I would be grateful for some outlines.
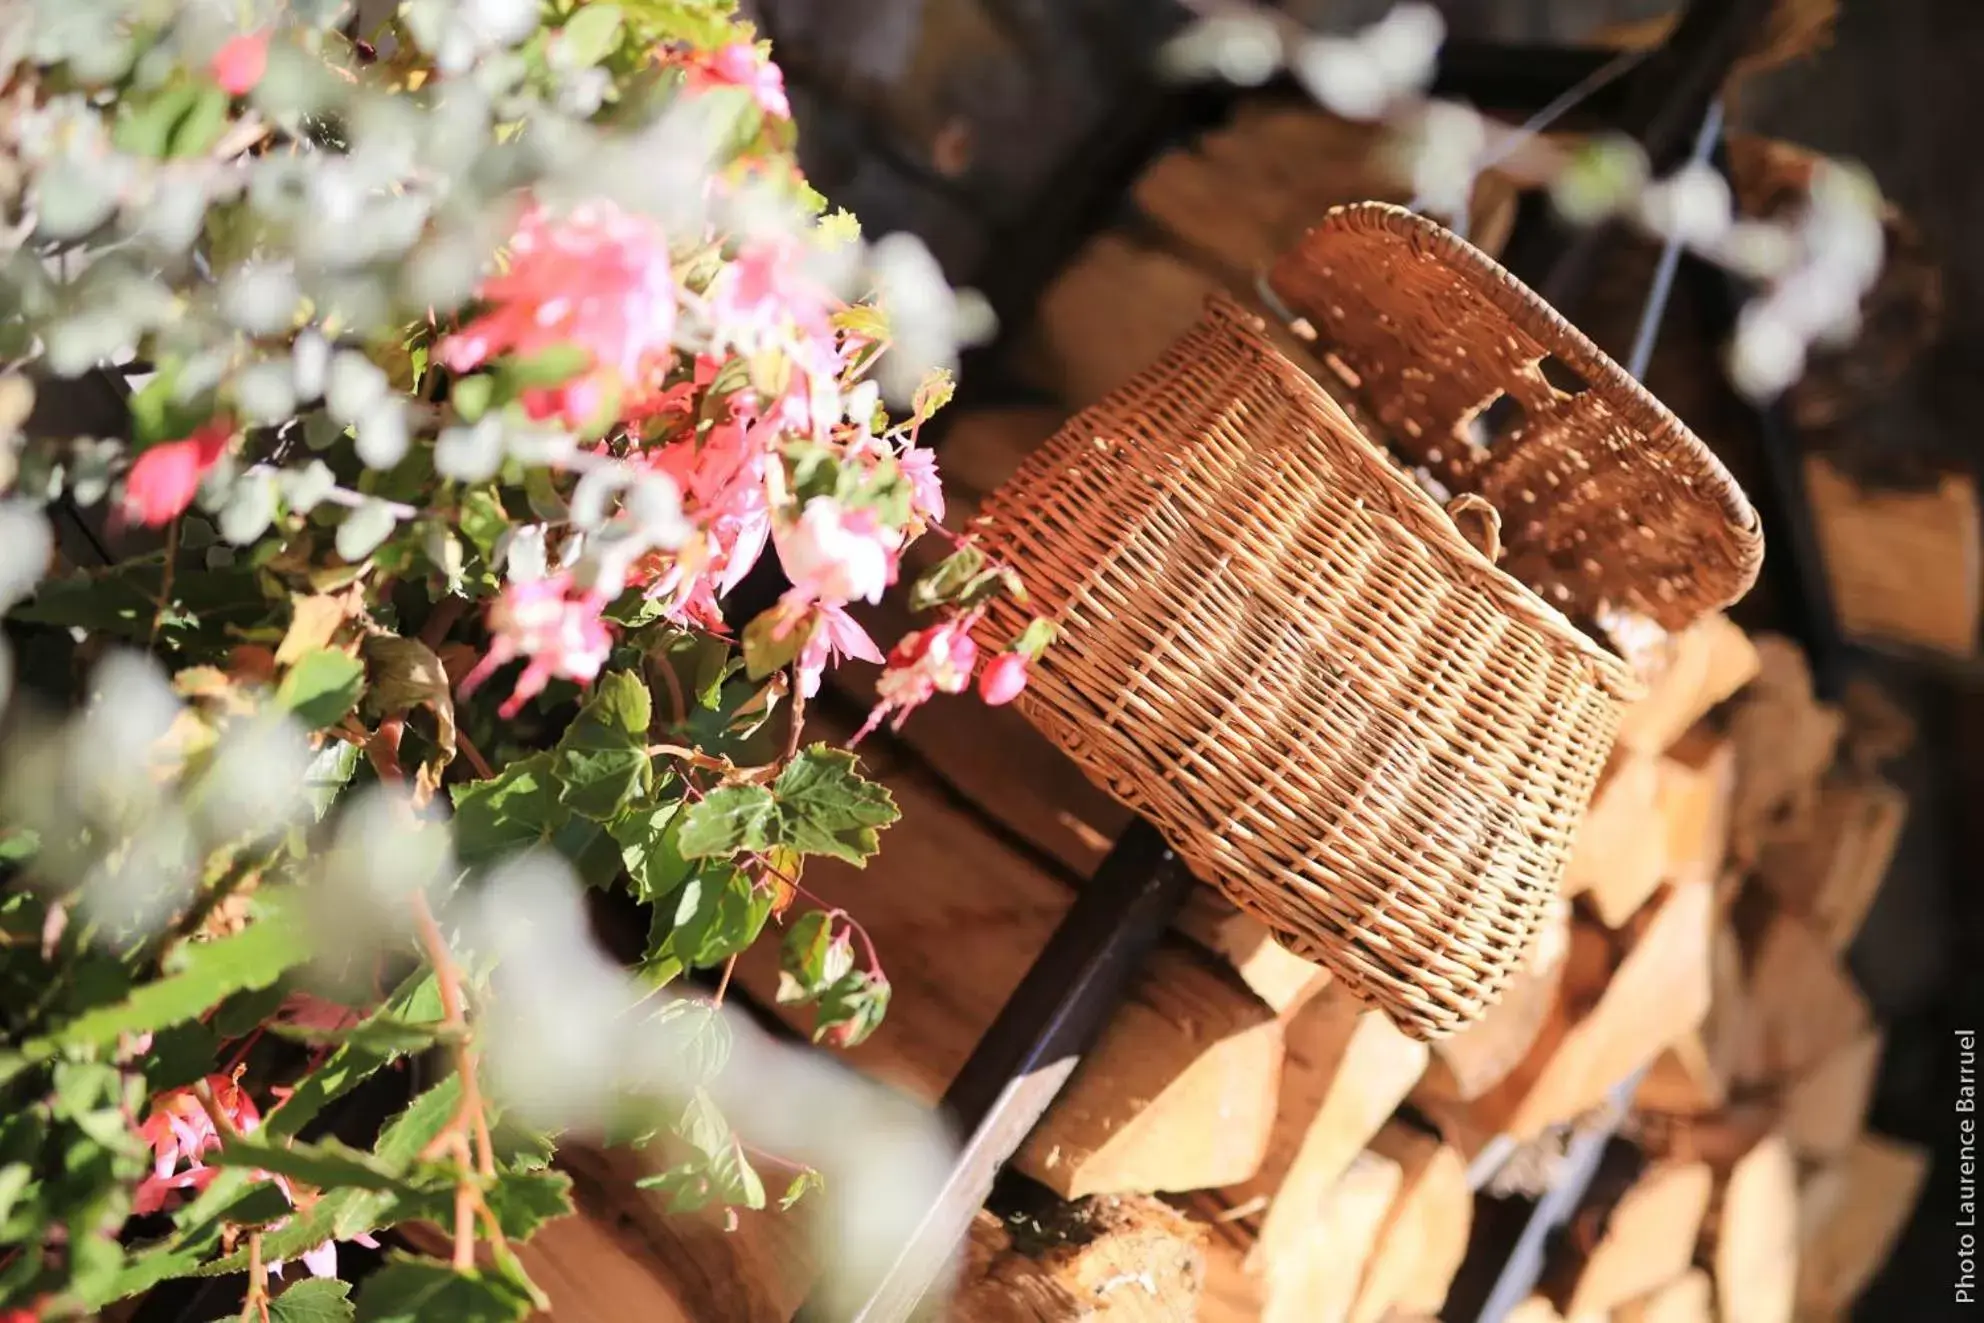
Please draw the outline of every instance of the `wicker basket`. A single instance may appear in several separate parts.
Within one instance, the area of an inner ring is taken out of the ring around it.
[[[988,543],[1021,567],[1038,610],[1067,627],[1021,700],[1028,717],[1120,799],[1153,821],[1198,873],[1417,1037],[1439,1037],[1479,1017],[1517,966],[1553,892],[1636,675],[1545,601],[1470,545],[1445,514],[1237,304],[1216,296],[1201,321],[1152,366],[1038,450],[985,507]],[[1504,518],[1512,563],[1538,568],[1571,599],[1642,602],[1670,625],[1744,590],[1759,557],[1754,518],[1719,468],[1672,418],[1528,293],[1459,241],[1395,207],[1337,210],[1293,256],[1294,298],[1325,288],[1318,325],[1361,327],[1328,346],[1340,370],[1400,396],[1368,400],[1385,425],[1450,436],[1500,387],[1527,402],[1533,423],[1504,450],[1441,467],[1457,485],[1522,500],[1510,483],[1535,484],[1534,518]],[[1646,511],[1629,565],[1655,573],[1650,587],[1565,562],[1562,546],[1607,545],[1621,504]],[[1554,351],[1593,384],[1573,400],[1553,390],[1535,364]],[[1700,566],[1738,566],[1691,592],[1685,575],[1666,571],[1669,551]],[[989,637],[1009,637],[1026,613],[1004,605],[985,623]],[[1611,493],[1600,508],[1567,491],[1589,478]],[[1591,540],[1537,521],[1589,518]]]

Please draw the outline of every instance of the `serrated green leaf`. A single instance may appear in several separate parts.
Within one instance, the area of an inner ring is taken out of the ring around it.
[[[682,857],[675,838],[682,807],[678,802],[652,806],[634,806],[608,824],[608,830],[620,849],[620,858],[630,878],[635,899],[654,904],[673,894],[690,876],[693,867]]]
[[[337,724],[356,706],[365,688],[365,666],[357,657],[330,649],[319,649],[306,654],[290,668],[277,688],[276,699],[308,728],[319,729]]]
[[[795,626],[776,608],[761,613],[746,626],[741,640],[747,676],[754,680],[760,680],[789,665],[794,661],[807,636],[807,631]]]
[[[530,1290],[500,1272],[489,1270],[457,1272],[445,1263],[395,1253],[363,1282],[357,1299],[355,1317],[359,1323],[433,1323],[444,1319],[452,1323],[515,1323],[525,1317],[536,1303]]]
[[[805,750],[788,764],[773,786],[781,825],[779,843],[803,854],[824,854],[861,866],[878,848],[876,829],[894,822],[900,814],[887,788],[859,776],[855,754],[819,743]]]
[[[166,85],[144,99],[129,104],[113,130],[113,144],[120,150],[137,156],[159,159],[196,156],[205,153],[217,141],[226,124],[230,98],[214,84],[185,81]]]
[[[658,1056],[679,1065],[683,1074],[701,1086],[719,1074],[728,1064],[733,1043],[732,1030],[721,1009],[699,1000],[681,998],[668,1003],[649,1020],[649,1027],[658,1040],[656,1047]]]
[[[877,971],[852,970],[820,994],[814,1041],[824,1041],[838,1048],[854,1047],[866,1039],[883,1020],[890,998],[891,988],[886,978]]]
[[[382,1162],[398,1169],[412,1163],[441,1132],[459,1108],[460,1080],[452,1075],[423,1092],[383,1128],[373,1152]]]
[[[725,867],[706,869],[692,877],[678,893],[664,950],[653,954],[671,956],[690,969],[716,965],[751,946],[769,918],[773,896],[770,887],[755,886],[741,870]]]
[[[496,777],[450,787],[455,806],[454,825],[458,858],[466,865],[477,866],[547,840],[569,813],[558,801],[552,754],[547,751],[507,764]]]
[[[227,1139],[220,1150],[208,1158],[214,1166],[256,1169],[280,1175],[323,1190],[352,1189],[411,1194],[421,1192],[383,1161],[329,1138],[310,1144],[269,1143],[256,1133]]]
[[[566,1173],[549,1170],[499,1171],[496,1182],[485,1191],[485,1199],[506,1237],[516,1240],[527,1240],[541,1225],[572,1213],[571,1178]]]
[[[323,748],[312,757],[304,776],[304,789],[317,821],[322,821],[339,794],[355,774],[360,757],[359,745],[341,739],[334,739],[326,742]]]
[[[631,798],[646,791],[651,781],[651,763],[646,751],[648,726],[652,715],[651,700],[645,685],[630,670],[607,673],[558,743],[554,768],[561,803],[574,812],[598,822],[610,821]]]
[[[394,1055],[425,1050],[446,1039],[445,1026],[439,1021],[423,1023],[410,1022],[393,1016],[375,1015],[346,1029],[325,1029],[279,1024],[267,1026],[271,1034],[291,1041],[314,1044],[354,1045],[379,1054]]]
[[[725,857],[744,851],[761,852],[776,843],[780,808],[771,791],[757,784],[720,787],[699,801],[686,806],[677,840],[678,851],[687,859]]]
[[[146,1085],[153,1094],[189,1085],[213,1071],[222,1039],[215,1029],[206,1024],[193,1020],[157,1032],[142,1064]]]
[[[661,1172],[642,1177],[636,1181],[637,1188],[656,1190],[666,1201],[665,1210],[673,1215],[693,1213],[707,1207],[716,1195],[705,1161],[699,1160],[680,1163]]]
[[[355,1317],[355,1307],[349,1299],[350,1284],[334,1278],[308,1278],[294,1282],[269,1302],[270,1323],[343,1323]]]
[[[187,943],[181,947],[176,970],[136,989],[120,1002],[85,1013],[49,1036],[26,1044],[29,1055],[46,1057],[61,1049],[111,1045],[119,1035],[153,1032],[197,1018],[234,993],[266,986],[308,958],[312,947],[290,908],[264,904],[263,914],[238,933],[211,941]]]
[[[457,513],[457,527],[487,562],[492,557],[496,544],[510,525],[510,519],[498,496],[490,489],[480,488],[464,493]]]
[[[453,385],[450,398],[456,412],[464,423],[473,424],[480,420],[493,402],[497,384],[494,377],[484,374],[459,377]]]
[[[602,890],[611,887],[620,876],[622,864],[621,848],[605,827],[584,817],[571,816],[554,831],[551,841],[552,847],[571,864],[582,883]]]
[[[854,953],[847,934],[834,934],[832,918],[824,912],[812,911],[802,916],[789,927],[781,945],[780,981],[776,999],[782,1004],[802,1003],[816,997],[841,979],[854,967]]]
[[[969,584],[983,572],[986,564],[985,554],[972,544],[965,544],[922,574],[911,587],[908,600],[911,610],[920,613],[959,599]]]

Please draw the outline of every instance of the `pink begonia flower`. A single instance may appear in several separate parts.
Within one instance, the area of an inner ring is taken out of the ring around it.
[[[795,523],[775,529],[773,537],[779,559],[794,592],[803,600],[842,604],[857,600],[876,603],[896,577],[895,536],[868,510],[847,511],[834,498],[822,496],[809,499]]]
[[[876,685],[878,704],[850,744],[857,742],[878,726],[892,712],[896,714],[891,728],[899,728],[911,711],[940,692],[956,694],[968,687],[978,651],[970,632],[983,612],[973,612],[904,636],[888,654],[886,667]]]
[[[458,692],[466,698],[498,668],[521,656],[528,661],[510,696],[498,709],[500,717],[513,718],[525,703],[542,691],[551,678],[566,678],[585,685],[595,678],[611,652],[612,634],[599,615],[606,603],[597,593],[575,593],[570,573],[560,573],[533,581],[509,584],[490,606],[488,621],[493,637],[489,651],[461,682]]]
[[[242,96],[256,88],[266,72],[268,60],[269,32],[263,31],[237,35],[225,42],[209,63],[209,72],[219,86],[231,96]]]
[[[946,507],[934,452],[927,447],[912,447],[898,457],[899,466],[910,486],[913,508],[931,522],[942,521]]]
[[[758,561],[771,536],[771,513],[763,482],[771,434],[763,426],[735,418],[712,429],[702,442],[685,441],[650,453],[645,459],[650,468],[673,479],[683,493],[684,512],[697,529],[672,556],[654,558],[654,576],[644,589],[648,597],[663,601],[669,618],[679,624],[724,631],[719,600],[740,583]]]
[[[334,1278],[337,1274],[336,1240],[328,1239],[298,1256],[311,1276],[319,1278]],[[348,1242],[375,1249],[380,1245],[370,1234],[360,1233],[347,1238]],[[265,1265],[269,1275],[280,1277],[286,1260],[276,1259]],[[279,1229],[288,1223],[286,1218],[283,1222],[272,1224],[271,1230]]]
[[[203,1101],[190,1087],[172,1090],[156,1098],[145,1121],[138,1128],[139,1137],[151,1148],[154,1160],[152,1174],[143,1180],[134,1194],[133,1211],[141,1215],[162,1211],[173,1192],[190,1189],[196,1192],[206,1189],[218,1172],[204,1163],[204,1154],[220,1147],[222,1139]],[[231,1078],[210,1074],[205,1081],[224,1117],[234,1129],[246,1134],[260,1126],[260,1116],[252,1100]],[[182,1159],[187,1165],[184,1171],[178,1169]],[[287,1182],[278,1182],[287,1194]]]
[[[654,220],[624,212],[609,202],[592,202],[558,215],[535,205],[524,214],[510,242],[508,268],[486,279],[476,296],[490,307],[482,315],[439,343],[436,357],[453,372],[467,372],[502,355],[533,356],[554,348],[577,347],[588,356],[588,367],[560,385],[529,391],[524,403],[534,418],[560,417],[575,426],[596,422],[609,400],[638,403],[648,395],[672,362],[678,294],[665,237]]]
[[[784,88],[781,70],[749,42],[732,42],[712,53],[698,55],[690,65],[690,84],[695,87],[734,86],[750,91],[754,100],[765,113],[780,120],[791,119],[790,104]]]
[[[1010,652],[996,656],[989,662],[980,676],[979,689],[982,700],[989,706],[1005,705],[1016,699],[1026,686],[1029,674],[1029,661],[1022,653]]]
[[[234,435],[231,421],[215,418],[186,438],[151,446],[138,456],[126,474],[121,508],[125,519],[147,526],[161,526],[179,515],[192,503],[204,475],[219,462]]]
[[[751,240],[717,273],[705,295],[718,346],[749,354],[768,348],[781,347],[796,358],[802,370],[832,376],[839,366],[840,352],[832,319],[836,301],[832,293],[804,268],[805,250],[796,238],[774,237]]]
[[[794,660],[800,693],[807,698],[817,696],[825,670],[846,657],[881,665],[885,658],[868,633],[841,606],[822,602],[811,613],[805,600],[788,595],[776,609],[786,615],[773,629],[774,640],[783,640],[795,628],[804,627],[808,632]]]

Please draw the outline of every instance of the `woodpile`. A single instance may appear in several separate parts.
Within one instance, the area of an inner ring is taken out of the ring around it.
[[[1861,694],[1839,708],[1818,702],[1798,647],[1714,617],[1660,644],[1651,693],[1628,714],[1555,913],[1505,998],[1475,1027],[1431,1046],[1408,1039],[1207,889],[1193,899],[1012,1166],[1030,1182],[1025,1214],[997,1205],[973,1225],[947,1316],[961,1321],[1170,1320],[1407,1323],[1439,1319],[1465,1266],[1506,1254],[1506,1220],[1480,1216],[1495,1190],[1549,1186],[1571,1127],[1606,1115],[1615,1085],[1643,1074],[1618,1150],[1552,1245],[1535,1295],[1509,1317],[1522,1323],[1819,1323],[1843,1317],[1905,1222],[1923,1177],[1924,1154],[1864,1130],[1883,1034],[1841,961],[1886,871],[1907,807],[1880,768],[1908,739],[1889,706]],[[808,891],[857,915],[884,954],[896,993],[886,1023],[849,1061],[926,1103],[940,1097],[1130,816],[1011,709],[939,702],[862,751],[904,813],[869,868],[809,868]],[[1251,298],[1253,270],[1330,202],[1385,192],[1354,171],[1288,167],[1284,139],[1348,160],[1347,128],[1315,112],[1278,111],[1248,120],[1155,167],[1135,191],[1140,220],[1095,242],[1045,298],[1027,345],[1032,375],[1072,412],[1144,365],[1219,286]],[[709,1237],[662,1230],[645,1194],[580,1170],[583,1216],[557,1252],[613,1258],[650,1246],[656,1317],[718,1321],[784,1317],[813,1273],[805,1250],[750,1218],[729,1238],[737,1297],[710,1313]],[[956,527],[1064,417],[1053,408],[966,410],[947,420],[940,455]],[[733,989],[803,1029],[802,1014],[776,1004],[776,954],[764,942],[737,966]],[[873,672],[848,667],[814,706],[814,720],[845,727],[873,700]],[[864,613],[877,637],[895,638],[910,618],[898,596]],[[583,1290],[558,1319],[620,1318]]]

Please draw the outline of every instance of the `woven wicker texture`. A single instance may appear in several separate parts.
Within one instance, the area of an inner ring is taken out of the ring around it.
[[[1272,347],[1262,323],[1219,296],[1199,323],[1154,364],[1036,451],[984,508],[987,546],[1022,569],[1033,602],[993,608],[983,638],[1002,645],[1036,611],[1065,627],[1020,701],[1027,716],[1118,798],[1153,821],[1197,873],[1416,1037],[1441,1037],[1480,1017],[1518,966],[1552,896],[1636,676],[1545,601],[1490,562],[1313,379]],[[1417,271],[1384,308],[1357,289],[1361,314],[1439,349],[1429,368],[1361,353],[1384,380],[1441,402],[1415,417],[1461,416],[1437,365],[1468,352],[1450,322],[1422,329],[1412,299],[1436,287]],[[1560,406],[1531,361],[1564,342],[1526,340],[1497,315],[1478,350],[1548,418]],[[1658,493],[1675,528],[1724,521],[1754,543],[1738,494],[1705,485],[1696,494]],[[1674,621],[1720,597],[1679,581],[1660,601]],[[1555,463],[1572,450],[1564,425],[1509,438],[1518,451],[1541,437]],[[1514,465],[1474,459],[1486,493],[1506,493]],[[1522,504],[1531,521],[1587,509],[1561,497]],[[1621,427],[1586,403],[1569,418],[1599,421],[1600,461]],[[1454,318],[1495,314],[1498,302],[1445,299]],[[1717,544],[1703,531],[1699,547],[1739,566],[1757,554]],[[1648,444],[1682,447],[1677,423],[1637,434]],[[1573,359],[1597,387],[1609,365],[1591,354]],[[1661,546],[1635,546],[1634,565],[1666,565]],[[1484,374],[1463,363],[1476,401],[1492,392]],[[1406,416],[1372,392],[1379,413],[1402,424]],[[1724,593],[1738,591],[1745,574],[1723,570]]]
[[[1277,295],[1319,333],[1318,351],[1383,425],[1387,440],[1455,492],[1477,492],[1503,512],[1504,568],[1577,619],[1596,620],[1610,609],[1632,611],[1673,630],[1742,596],[1755,580],[1763,550],[1757,515],[1725,469],[1673,415],[1559,315],[1490,259],[1440,226],[1399,207],[1363,204],[1335,210],[1276,265],[1269,280]]]

